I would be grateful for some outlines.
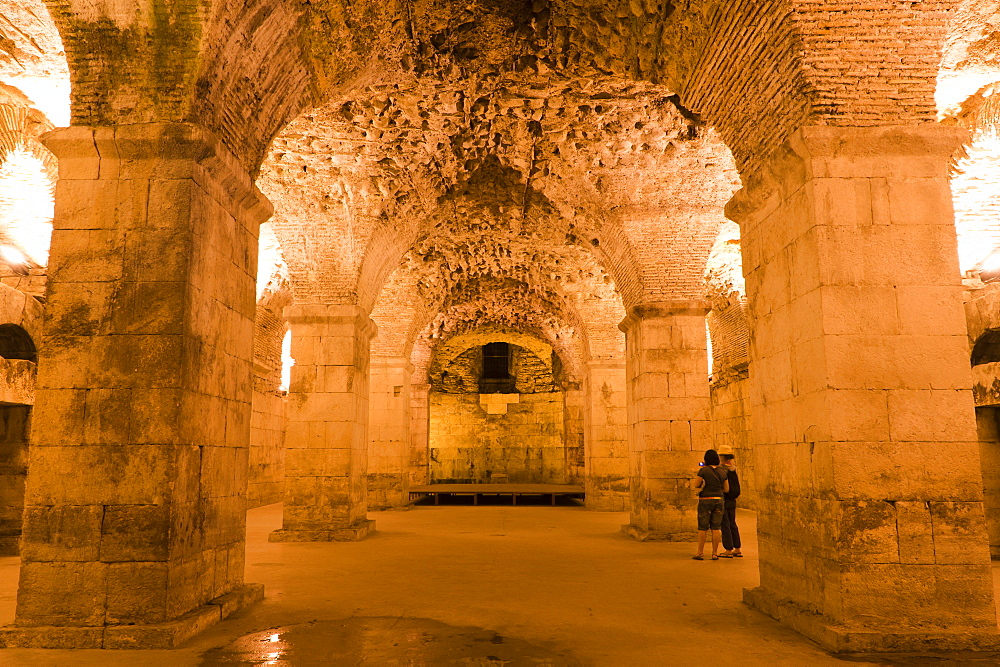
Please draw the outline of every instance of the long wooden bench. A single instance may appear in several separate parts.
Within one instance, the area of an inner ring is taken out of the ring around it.
[[[512,504],[516,506],[518,496],[551,496],[551,504],[555,505],[557,496],[568,496],[582,499],[586,496],[584,487],[575,485],[547,484],[525,484],[502,483],[498,484],[431,484],[414,486],[410,488],[410,501],[433,495],[435,506],[439,504],[441,495],[465,496],[473,496],[474,505],[478,505],[479,495],[506,496],[512,496]]]

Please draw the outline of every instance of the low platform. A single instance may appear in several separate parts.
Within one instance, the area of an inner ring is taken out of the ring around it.
[[[512,496],[512,505],[516,505],[518,496],[551,496],[551,504],[555,506],[556,496],[565,496],[585,499],[585,487],[574,485],[548,484],[528,484],[498,483],[496,484],[433,484],[412,486],[409,492],[411,501],[428,496],[433,496],[435,504],[439,504],[440,495],[472,496],[475,505],[481,495],[502,496]]]

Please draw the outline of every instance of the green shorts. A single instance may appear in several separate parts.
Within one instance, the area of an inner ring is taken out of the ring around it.
[[[699,499],[697,512],[698,522],[698,530],[702,531],[709,530],[720,530],[723,517],[724,503],[722,499],[703,499]]]

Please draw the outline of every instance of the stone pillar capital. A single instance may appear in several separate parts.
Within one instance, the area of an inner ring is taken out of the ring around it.
[[[624,360],[593,359],[586,362],[587,369],[591,371],[616,370],[624,371],[626,365]]]
[[[370,369],[381,369],[402,370],[408,374],[413,373],[413,366],[410,362],[409,358],[401,356],[372,356],[370,364]]]
[[[737,192],[726,206],[726,216],[743,226],[765,217],[808,182],[816,179],[921,178],[937,178],[948,179],[952,156],[969,140],[968,132],[961,128],[930,124],[906,126],[841,127],[825,125],[800,127],[770,156],[762,172],[750,178],[745,186]]]
[[[235,205],[239,220],[258,225],[272,216],[273,208],[269,201],[257,188],[248,170],[226,146],[208,129],[193,123],[142,123],[105,127],[75,126],[55,129],[43,135],[42,142],[58,159],[59,180],[168,180],[191,179],[208,193]]]
[[[377,327],[364,309],[356,305],[344,304],[293,304],[283,308],[283,317],[291,325],[294,335],[296,329],[302,329],[306,327],[313,327],[317,328],[349,325],[355,328],[355,334],[368,340],[374,338],[377,333]]]
[[[638,304],[629,309],[628,314],[618,327],[622,332],[627,333],[637,325],[646,320],[659,319],[681,316],[706,316],[711,309],[711,302],[703,299],[692,299],[688,300],[675,300]]]

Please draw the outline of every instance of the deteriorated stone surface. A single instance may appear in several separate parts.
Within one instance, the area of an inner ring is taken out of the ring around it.
[[[431,391],[430,398],[429,471],[431,482],[495,483],[499,482],[564,484],[576,482],[569,476],[567,443],[565,435],[565,397],[563,392],[516,394],[443,393]]]

